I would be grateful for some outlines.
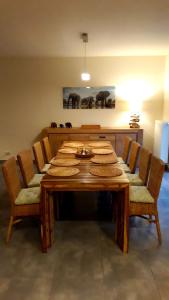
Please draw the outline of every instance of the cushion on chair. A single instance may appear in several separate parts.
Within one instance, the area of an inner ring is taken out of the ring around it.
[[[141,179],[138,175],[139,174],[130,174],[128,173],[126,174],[128,179],[129,179],[130,185],[135,186],[143,186],[144,185],[142,180]]]
[[[125,171],[123,172],[130,173],[131,173],[130,169],[127,164],[121,164],[120,167]]]
[[[54,158],[53,156],[49,163],[51,164],[51,162],[55,159],[55,155]]]
[[[51,165],[49,164],[45,164],[45,165],[42,170],[43,173],[46,173],[48,169],[49,169]]]
[[[30,204],[39,203],[40,201],[40,194],[41,190],[40,187],[30,187],[32,188],[27,188],[21,189],[21,190],[18,195],[15,201],[16,206],[17,205],[21,205]]]
[[[117,157],[119,163],[124,164],[125,164],[125,163],[122,157]]]
[[[130,202],[149,203],[154,203],[154,199],[153,198],[145,186],[130,186],[130,190],[129,197]]]
[[[42,174],[35,174],[29,183],[28,182],[28,187],[35,187],[40,186],[40,182],[42,178],[44,175]]]

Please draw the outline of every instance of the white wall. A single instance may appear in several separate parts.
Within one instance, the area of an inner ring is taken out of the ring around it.
[[[164,89],[164,105],[163,116],[163,120],[165,120],[169,121],[169,55],[167,58],[166,56],[165,72]]]
[[[51,120],[61,124],[69,120],[75,127],[85,123],[96,123],[105,126],[121,127],[128,126],[129,105],[122,97],[117,95],[116,108],[111,110],[107,109],[89,110],[67,110],[62,108],[62,87],[67,86],[83,86],[80,78],[80,74],[82,70],[82,58],[76,58],[1,58],[0,63],[0,160],[6,157],[5,153],[9,151],[10,153],[15,154],[23,148],[31,147],[32,143],[37,139],[42,129],[50,124]],[[141,124],[144,129],[144,145],[151,149],[153,144],[154,126],[155,119],[161,119],[163,112],[163,93],[165,62],[165,57],[119,57],[107,58],[102,57],[98,58],[89,58],[88,65],[92,78],[90,84],[92,86],[97,86],[114,85],[118,87],[124,82],[135,79],[141,80],[145,80],[152,90],[152,94],[143,103],[141,118]],[[142,90],[135,91],[135,100],[136,102]],[[122,93],[125,94],[125,89]]]

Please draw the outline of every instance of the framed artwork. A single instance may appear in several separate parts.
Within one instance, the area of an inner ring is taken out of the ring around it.
[[[63,108],[66,109],[114,109],[115,107],[115,86],[106,86],[102,87],[64,87],[63,90]]]

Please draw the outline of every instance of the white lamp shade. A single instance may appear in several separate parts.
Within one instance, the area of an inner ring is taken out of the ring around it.
[[[81,75],[81,79],[84,81],[89,81],[91,77],[89,73],[82,73]]]

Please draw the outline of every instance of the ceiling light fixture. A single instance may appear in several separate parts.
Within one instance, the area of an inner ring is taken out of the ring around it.
[[[81,36],[82,39],[84,44],[84,62],[83,69],[83,73],[81,73],[81,79],[84,81],[89,81],[91,77],[89,73],[87,71],[87,63],[86,50],[86,46],[88,42],[88,33],[82,33]]]

